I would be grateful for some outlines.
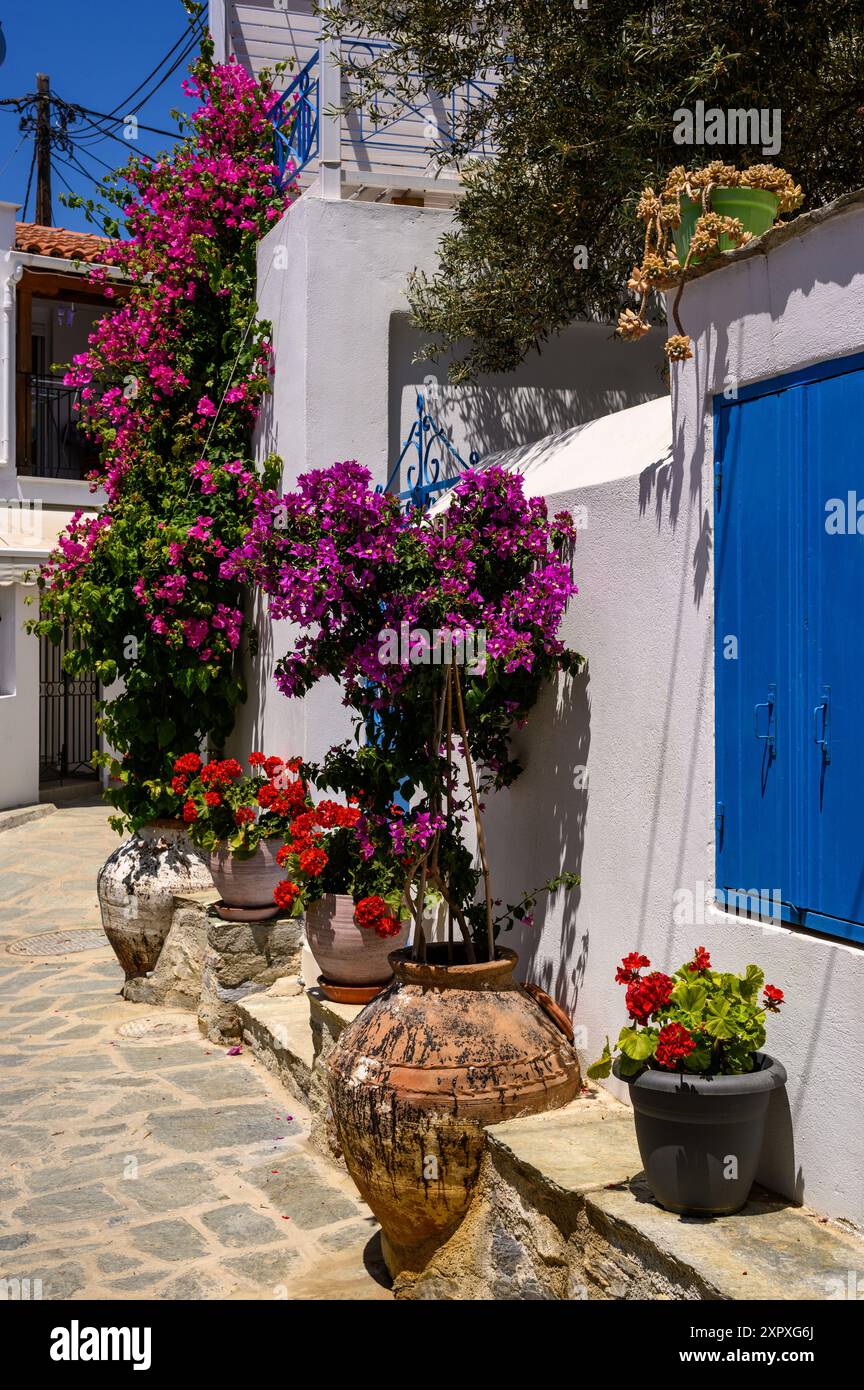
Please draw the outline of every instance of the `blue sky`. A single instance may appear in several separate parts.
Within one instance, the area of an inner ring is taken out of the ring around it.
[[[68,101],[101,112],[126,115],[125,101],[186,31],[186,17],[180,0],[146,0],[146,4],[125,5],[109,0],[0,0],[0,22],[7,52],[0,68],[0,98],[17,97],[33,92],[37,70],[49,74],[53,91]],[[76,158],[94,177],[106,172],[98,159],[114,167],[126,161],[126,149],[154,154],[172,143],[168,138],[139,129],[137,145],[102,136],[78,123],[68,129],[77,146]],[[33,135],[28,134],[19,148],[18,114],[0,107],[0,199],[23,204],[33,150]],[[170,131],[176,128],[169,114],[172,108],[191,109],[179,87],[189,60],[185,60],[138,112],[138,122]],[[52,181],[54,225],[86,229],[84,213],[62,207],[58,196],[65,191],[60,174],[77,193],[94,194],[93,184],[80,170],[58,161]],[[129,105],[135,106],[179,56],[180,48]],[[28,220],[35,220],[35,176],[28,207]],[[122,138],[123,126],[101,123]]]

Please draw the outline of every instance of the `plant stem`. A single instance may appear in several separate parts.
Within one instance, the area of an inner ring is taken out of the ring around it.
[[[488,958],[491,963],[495,958],[495,948],[490,877],[473,765],[469,746],[459,674],[456,667],[452,666],[456,698],[457,715],[464,748],[466,767],[471,794],[478,840],[478,847],[484,883],[486,913]]]

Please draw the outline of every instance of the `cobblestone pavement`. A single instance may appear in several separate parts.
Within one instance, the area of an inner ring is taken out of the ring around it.
[[[348,1178],[308,1146],[308,1114],[258,1063],[201,1040],[192,1014],[128,1004],[118,994],[123,975],[100,931],[95,885],[96,870],[117,842],[102,807],[80,805],[0,835],[0,1279],[40,1280],[43,1299],[390,1299],[373,1219]]]

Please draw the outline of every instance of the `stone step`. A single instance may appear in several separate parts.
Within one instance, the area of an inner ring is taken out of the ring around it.
[[[298,979],[282,979],[265,992],[237,1001],[243,1039],[260,1062],[280,1078],[291,1094],[308,1105],[311,1116],[311,1139],[321,1152],[341,1163],[341,1156],[330,1124],[325,1063],[339,1035],[358,1014],[362,1006],[337,1004],[327,1000],[318,988],[304,988]]]
[[[599,1087],[561,1109],[488,1128],[488,1147],[469,1217],[413,1285],[397,1291],[402,1298],[541,1299],[600,1299],[817,1300],[846,1297],[850,1272],[864,1274],[864,1237],[764,1190],[756,1189],[742,1212],[719,1218],[682,1217],[657,1206],[644,1180],[630,1109],[613,1101]]]
[[[465,1221],[417,1279],[396,1289],[402,1299],[799,1300],[841,1298],[864,1281],[864,1237],[811,1211],[757,1188],[741,1213],[720,1218],[681,1217],[657,1207],[644,1180],[631,1111],[602,1088],[590,1085],[579,1098],[560,1110],[510,1121],[487,1129],[488,1144],[474,1198]],[[268,990],[238,1002],[244,1041],[295,1097],[308,1103],[312,1117],[312,1140],[324,1154],[341,1161],[328,1116],[325,1062],[340,1034],[361,1008],[330,1003],[317,988],[304,989],[298,980],[281,980]]]

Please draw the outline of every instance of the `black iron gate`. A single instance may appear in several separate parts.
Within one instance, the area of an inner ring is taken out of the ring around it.
[[[98,697],[98,684],[95,676],[73,677],[62,670],[62,659],[67,648],[65,638],[62,644],[56,645],[43,637],[40,644],[40,781],[45,782],[95,776],[93,754],[98,745],[96,726],[96,701]]]

